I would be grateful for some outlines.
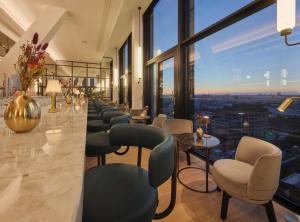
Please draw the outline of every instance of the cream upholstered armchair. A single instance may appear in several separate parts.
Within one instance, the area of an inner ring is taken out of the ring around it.
[[[162,122],[162,128],[167,132],[174,135],[178,135],[186,133],[193,133],[193,123],[191,120],[183,119],[168,119]],[[184,151],[186,155],[187,164],[190,165],[191,165],[190,152],[189,153],[190,147],[181,146],[177,148],[179,149],[178,150]],[[177,167],[179,167],[179,157],[178,159],[178,163]]]
[[[218,186],[223,192],[222,206],[221,213],[221,217],[224,221],[227,216],[228,205],[230,197],[235,197],[251,203],[263,205],[264,206],[270,222],[275,222],[276,218],[273,207],[272,198],[278,187],[279,183],[280,170],[282,155],[281,150],[276,146],[265,141],[250,137],[243,137],[240,141],[238,145],[235,160],[225,159],[216,161],[213,166],[212,173],[214,179]]]
[[[154,117],[152,124],[152,126],[159,127],[157,128],[162,128],[163,121],[164,122],[167,118],[168,117],[164,114],[160,114],[156,117]]]

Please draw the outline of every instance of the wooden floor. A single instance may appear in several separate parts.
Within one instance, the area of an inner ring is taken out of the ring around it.
[[[178,182],[177,191],[177,198],[176,205],[172,213],[167,217],[158,221],[165,222],[219,222],[223,221],[219,218],[220,210],[221,192],[216,192],[208,194],[198,193],[191,191],[187,189]],[[263,207],[251,204],[232,198],[230,201],[227,222],[267,222],[268,220]],[[188,184],[199,188],[204,182],[204,173],[199,170],[189,170],[182,172],[181,177]],[[115,154],[111,154],[107,156],[107,163],[118,162],[123,162],[135,164],[137,157],[137,149],[132,147],[127,154],[123,156],[119,156]],[[158,210],[163,210],[165,206],[167,206],[169,200],[170,180],[160,187],[159,192],[159,199],[160,201]],[[285,221],[284,214],[288,212],[287,210],[276,203],[274,203],[275,211],[278,221],[281,222]],[[143,151],[143,157],[142,166],[147,169],[148,163],[149,151],[145,149]],[[87,169],[96,165],[96,158],[86,158],[86,169]],[[198,166],[202,166],[203,162],[196,157],[192,157],[192,165]],[[184,153],[180,153],[180,168],[186,166],[185,157]]]

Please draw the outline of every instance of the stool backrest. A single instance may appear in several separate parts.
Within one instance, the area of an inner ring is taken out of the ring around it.
[[[123,115],[119,116],[115,116],[110,119],[110,127],[112,127],[114,125],[121,123],[126,123],[128,124],[130,122],[131,116],[129,113],[124,113]]]
[[[108,109],[109,110],[104,110],[102,114],[102,119],[104,123],[110,123],[110,122],[113,117],[120,116],[128,114],[127,113],[119,111],[112,110]]]
[[[163,123],[167,118],[168,117],[164,117],[156,116],[158,117],[154,117],[152,124],[152,126],[160,128],[162,128]]]
[[[161,129],[151,126],[144,125],[140,124],[115,124],[110,130],[110,144],[113,146],[134,146],[143,147],[152,150],[150,155],[148,168],[149,174],[149,181],[150,185],[156,188],[170,178],[173,172],[175,165],[175,145],[173,135],[167,134]]]

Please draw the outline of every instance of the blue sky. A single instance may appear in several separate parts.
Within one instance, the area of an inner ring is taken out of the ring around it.
[[[279,92],[288,93],[300,92],[300,46],[288,47],[284,44],[284,40],[276,30],[276,5],[273,5],[261,11],[196,43],[191,49],[192,54],[190,59],[195,59],[195,93],[244,93],[248,94],[257,93],[275,93]],[[177,8],[176,1],[172,0],[161,0],[154,15],[154,24],[159,24],[154,30],[155,34],[154,39],[154,44],[155,48],[164,51],[177,43]],[[196,32],[206,27],[241,7],[252,1],[250,0],[221,0],[217,1],[205,0],[196,0],[195,17],[195,22],[194,27]],[[291,41],[295,41],[300,40],[300,5],[298,1],[297,10],[298,17],[297,26],[290,37]],[[170,77],[173,70],[170,70]]]

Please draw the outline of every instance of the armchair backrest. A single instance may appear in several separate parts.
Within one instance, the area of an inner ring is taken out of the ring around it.
[[[272,144],[262,140],[250,137],[243,137],[240,142],[238,146],[236,155],[236,159],[254,166],[250,178],[248,185],[247,194],[248,198],[255,200],[270,200],[278,188],[281,164],[282,154],[281,150],[279,148]]]
[[[168,117],[164,117],[156,116],[158,117],[154,117],[152,124],[152,126],[160,128],[162,128],[163,123],[167,118]]]
[[[162,124],[162,128],[168,132],[169,133],[174,134],[172,135],[187,133],[193,133],[193,123],[191,120],[183,119],[166,119]]]
[[[110,144],[113,146],[137,146],[147,148],[152,150],[149,159],[148,172],[149,170],[149,182],[152,187],[156,188],[170,178],[173,172],[175,165],[175,145],[173,135],[167,134],[161,129],[155,127],[139,124],[115,124],[110,130]]]

